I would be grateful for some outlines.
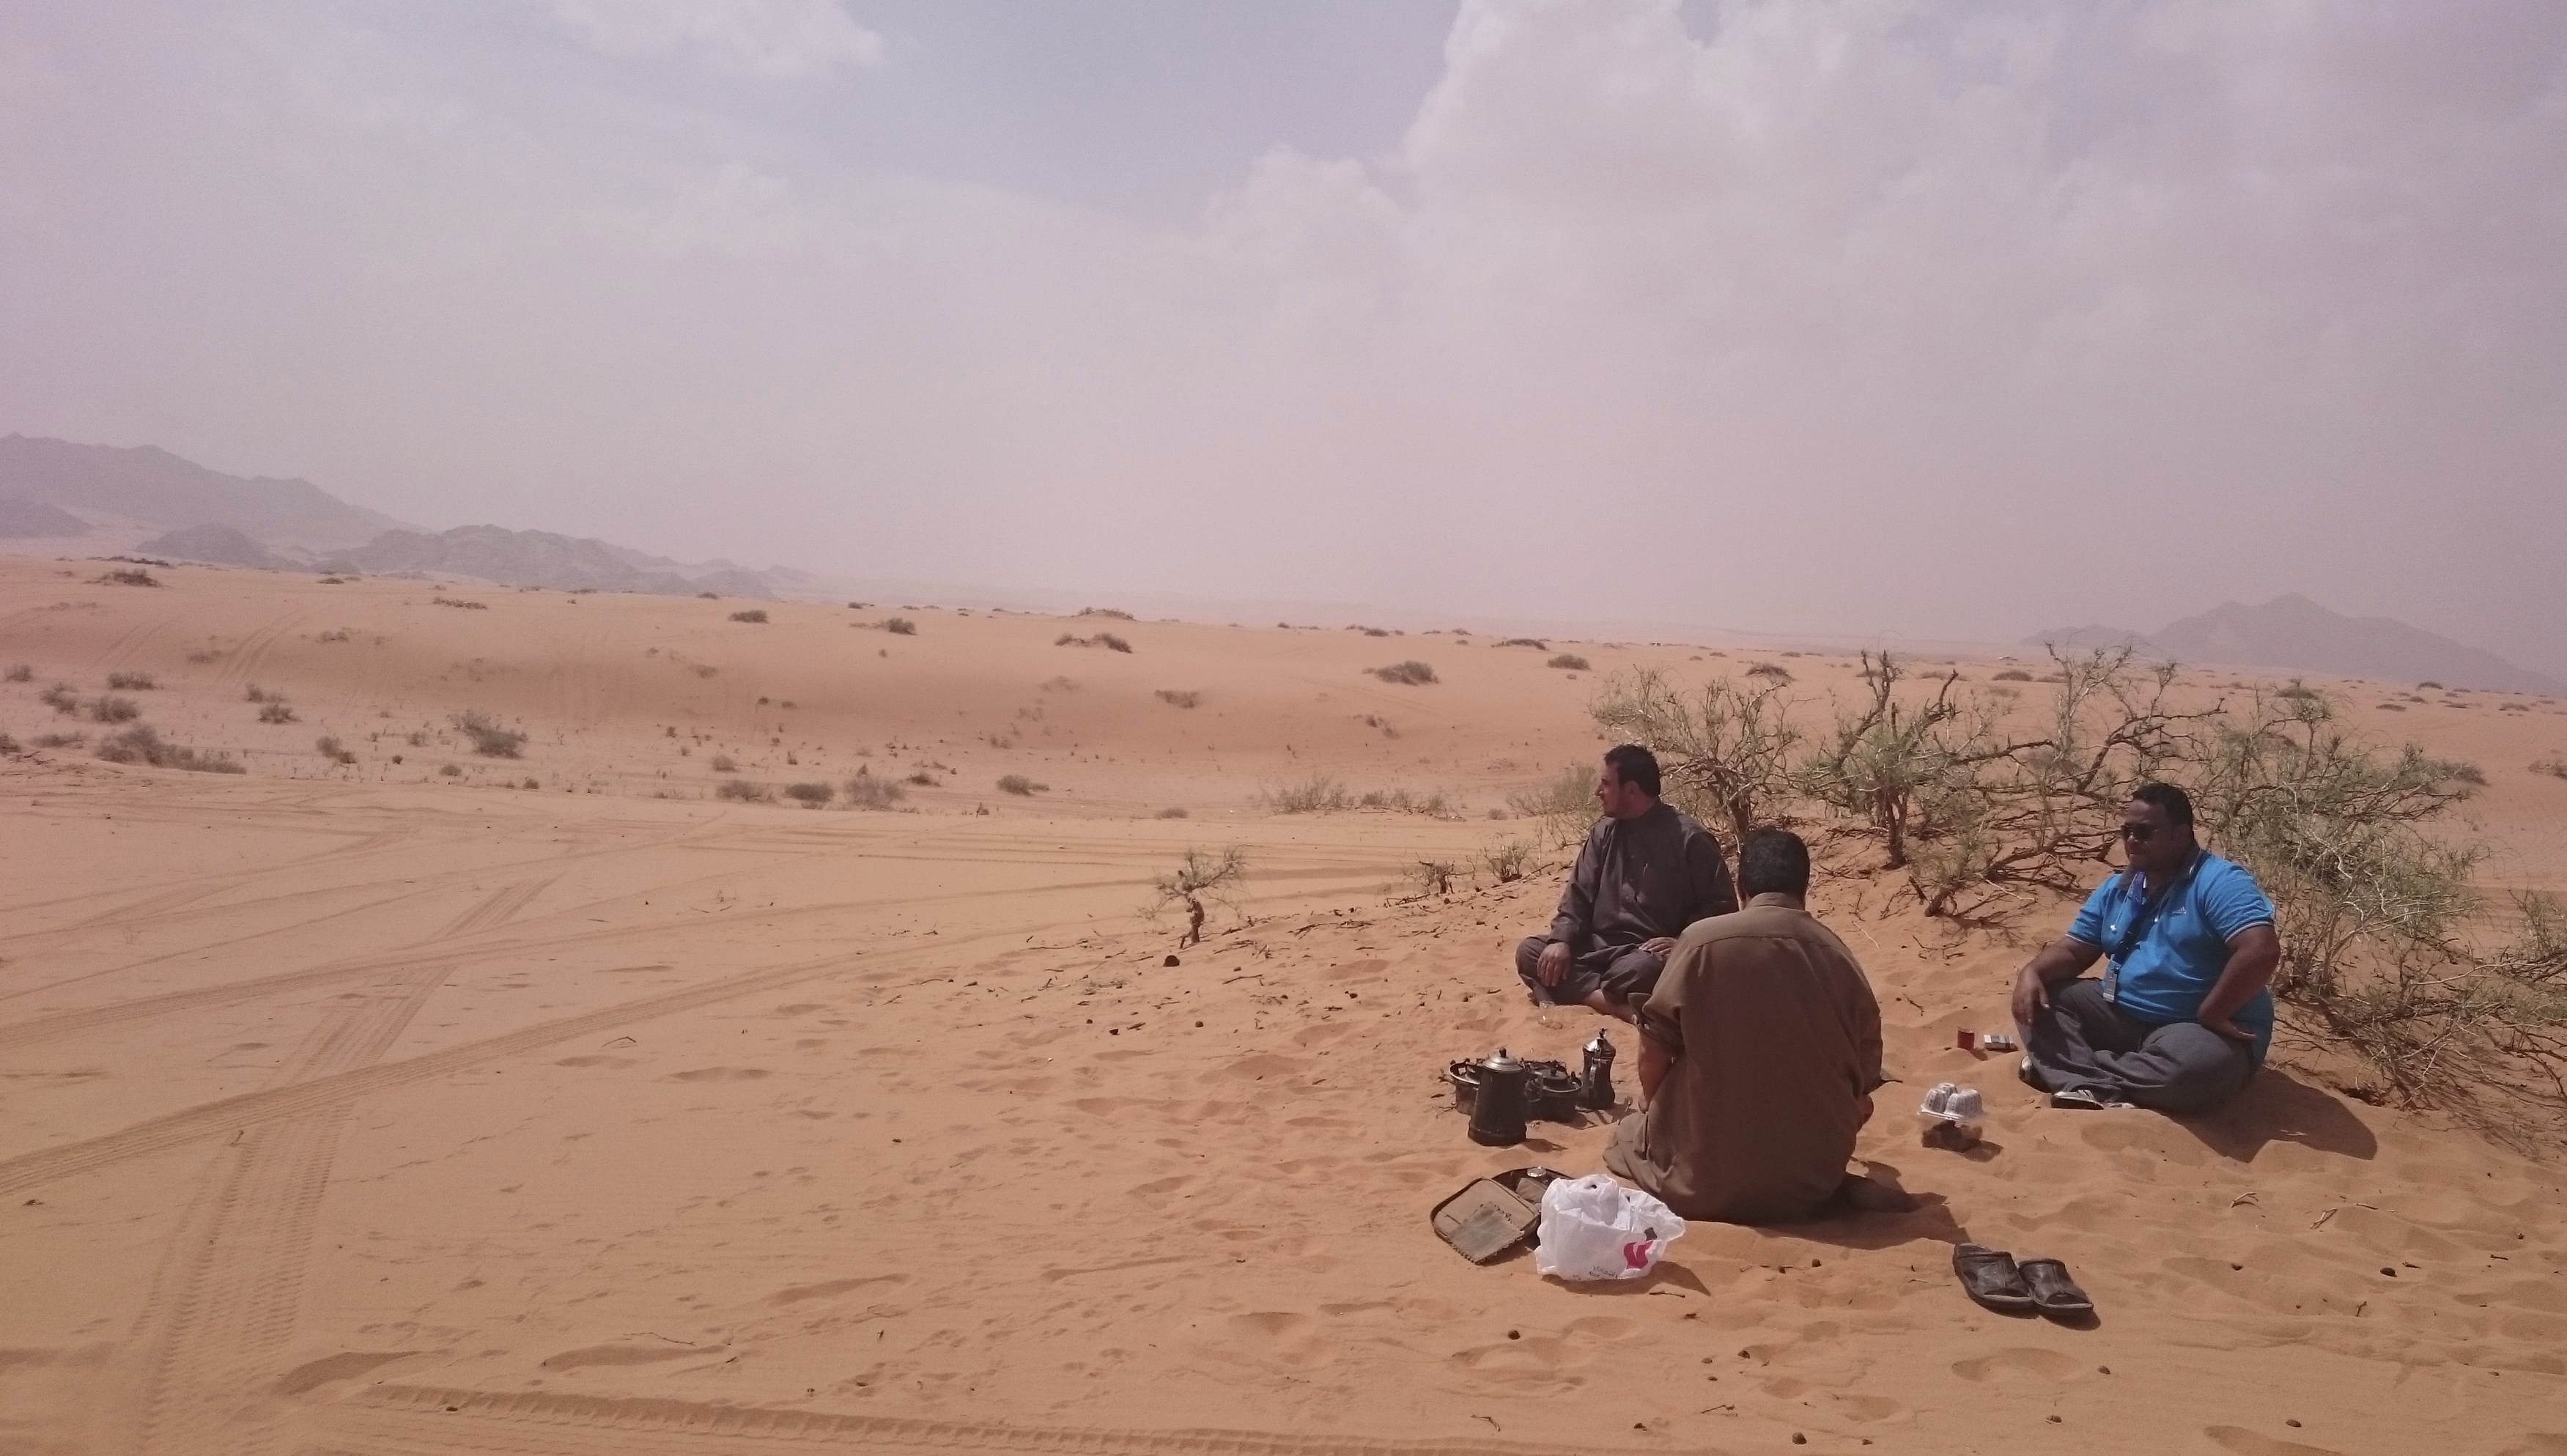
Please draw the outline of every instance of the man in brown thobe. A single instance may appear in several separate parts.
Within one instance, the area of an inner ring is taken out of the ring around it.
[[[1696,924],[1681,936],[1656,987],[1640,1010],[1642,1111],[1621,1121],[1604,1157],[1613,1175],[1654,1194],[1684,1218],[1736,1223],[1782,1222],[1814,1216],[1846,1182],[1857,1131],[1872,1113],[1871,1092],[1883,1083],[1879,1010],[1863,972],[1844,944],[1803,908],[1810,874],[1807,845],[1788,831],[1767,828],[1750,836],[1740,850],[1738,888],[1750,898],[1742,911]]]
[[[1582,846],[1548,935],[1526,938],[1517,949],[1517,970],[1536,1003],[1580,1006],[1625,1019],[1654,987],[1677,936],[1699,920],[1732,912],[1738,907],[1718,842],[1702,824],[1660,799],[1660,766],[1647,746],[1623,743],[1605,753],[1596,793],[1602,815]]]

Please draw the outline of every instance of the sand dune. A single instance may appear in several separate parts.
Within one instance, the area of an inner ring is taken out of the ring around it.
[[[1474,1270],[1432,1239],[1425,1210],[1471,1176],[1531,1161],[1590,1171],[1609,1129],[1539,1124],[1529,1152],[1469,1144],[1436,1070],[1491,1045],[1569,1057],[1591,1021],[1538,1019],[1509,988],[1506,948],[1546,918],[1557,872],[1419,898],[1404,874],[1530,831],[1505,796],[1598,747],[1583,710],[1598,674],[1643,662],[1699,673],[1746,662],[1706,648],[1574,645],[1594,672],[1549,669],[1550,652],[1411,636],[764,603],[766,624],[731,622],[739,603],[176,568],[155,588],[96,584],[97,562],[0,561],[0,659],[34,671],[0,688],[0,731],[88,737],[0,762],[0,1449],[46,1452],[726,1452],[832,1448],[1279,1454],[1675,1450],[2567,1452],[2567,1241],[2560,1173],[2420,1118],[2347,1101],[2286,1050],[2239,1106],[2199,1121],[2053,1112],[1951,1033],[1997,1022],[2020,948],[1926,924],[1860,877],[1830,883],[1815,905],[1864,958],[1890,1025],[1887,1108],[1943,1078],[1988,1089],[1990,1139],[1973,1155],[1920,1149],[1903,1116],[1878,1118],[1859,1155],[1921,1198],[1918,1212],[1768,1230],[1695,1225],[1655,1279],[1605,1292],[1541,1282],[1524,1258]],[[2527,766],[2567,747],[2567,715],[2545,701],[2349,685],[2364,713],[2488,769],[2480,817],[2509,883],[2567,884],[2567,782]],[[2068,1259],[2103,1310],[2092,1330],[1986,1314],[1952,1287],[1947,1245],[1962,1238]],[[1253,863],[1246,913],[1167,966],[1179,926],[1140,920],[1149,881],[1188,847],[1237,842]],[[237,776],[99,761],[100,725],[38,701],[57,680],[92,702],[115,671],[165,739],[238,758]],[[899,812],[818,811],[714,797],[720,782],[841,781],[859,769],[905,782]],[[1270,813],[1258,794],[1312,775],[1459,804],[1461,815]],[[517,760],[474,755],[451,719],[471,709],[529,734]],[[1435,687],[1384,684],[1363,670],[1412,657],[1435,665]],[[1839,658],[1788,662],[1813,695],[1850,674]],[[1104,628],[1135,651],[1054,646]],[[251,684],[295,717],[261,724]]]

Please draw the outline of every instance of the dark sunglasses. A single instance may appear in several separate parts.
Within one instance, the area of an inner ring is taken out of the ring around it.
[[[2153,836],[2156,826],[2144,823],[2126,823],[2120,827],[2120,837],[2135,843],[2144,843]]]

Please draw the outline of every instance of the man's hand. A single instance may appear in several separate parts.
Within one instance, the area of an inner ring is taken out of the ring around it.
[[[1541,952],[1536,969],[1537,978],[1546,987],[1557,987],[1570,968],[1572,959],[1569,946],[1565,942],[1551,941]]]
[[[2038,975],[2034,966],[2027,965],[2020,974],[2011,997],[2011,1010],[2014,1021],[2021,1028],[2030,1028],[2038,1013],[2050,1006],[2046,982]]]
[[[2252,1043],[2255,1033],[2250,1029],[2242,1026],[2227,1017],[2202,1017],[2199,1022],[2224,1037],[2235,1041]]]
[[[1639,947],[1642,951],[1655,955],[1664,956],[1672,952],[1676,944],[1676,939],[1672,937],[1657,937],[1646,941]]]

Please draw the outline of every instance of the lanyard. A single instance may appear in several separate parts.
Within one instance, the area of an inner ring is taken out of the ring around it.
[[[2159,913],[2188,887],[2205,852],[2197,849],[2180,874],[2155,895],[2142,902],[2107,956],[2106,994],[2108,1001],[2118,1001],[2118,980],[2122,964],[2139,945]],[[2124,871],[2125,876],[2132,876],[2136,872]]]

